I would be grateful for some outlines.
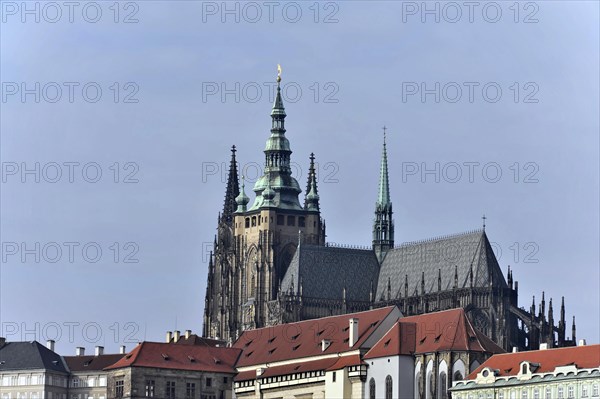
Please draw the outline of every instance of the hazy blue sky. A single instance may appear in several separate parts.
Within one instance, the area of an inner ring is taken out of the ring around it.
[[[0,316],[3,335],[12,340],[57,338],[59,352],[74,355],[74,347],[102,344],[111,352],[124,342],[130,348],[140,340],[162,340],[165,331],[175,329],[201,331],[208,257],[224,195],[224,178],[232,144],[237,145],[240,164],[252,182],[263,159],[262,151],[269,132],[272,89],[278,62],[282,67],[288,133],[301,187],[305,187],[309,153],[317,154],[322,215],[326,219],[328,241],[369,246],[379,167],[383,124],[387,125],[391,192],[394,205],[397,243],[481,228],[483,213],[503,271],[510,265],[519,284],[520,304],[528,309],[535,294],[538,304],[543,290],[553,299],[557,318],[561,295],[565,297],[569,330],[572,315],[577,317],[578,337],[599,343],[599,21],[598,3],[569,1],[476,3],[470,10],[464,3],[422,2],[366,1],[267,3],[156,1],[78,3],[71,10],[62,3],[27,3],[28,14],[19,2],[1,1],[1,154],[2,158]]]

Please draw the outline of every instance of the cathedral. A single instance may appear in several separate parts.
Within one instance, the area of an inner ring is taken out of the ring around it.
[[[309,158],[308,179],[302,204],[299,197],[302,193],[299,183],[292,175],[290,161],[292,153],[285,126],[286,114],[280,91],[281,76],[277,76],[277,94],[271,112],[271,128],[264,152],[264,174],[254,183],[254,201],[247,196],[243,176],[240,186],[235,146],[232,147],[223,209],[219,216],[217,231],[209,261],[204,313],[203,336],[234,342],[245,330],[321,317],[362,311],[396,304],[405,317],[454,308],[463,308],[475,326],[505,350],[539,349],[540,344],[556,347],[575,345],[576,340],[575,321],[573,317],[571,338],[566,337],[564,296],[556,326],[552,300],[547,304],[543,293],[536,313],[535,298],[529,309],[518,306],[518,282],[514,280],[509,266],[505,279],[486,234],[484,225],[482,229],[396,245],[394,239],[394,221],[389,186],[387,152],[384,132],[375,215],[372,228],[372,247],[357,248],[329,244],[326,240],[326,226],[320,214],[318,184],[314,153]]]

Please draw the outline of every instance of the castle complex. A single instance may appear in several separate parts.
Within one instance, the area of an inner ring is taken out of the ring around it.
[[[552,299],[547,304],[543,295],[537,311],[535,301],[528,310],[518,306],[518,282],[514,281],[510,267],[505,279],[484,229],[398,245],[394,242],[394,219],[389,187],[387,150],[384,136],[371,248],[360,249],[327,244],[326,228],[320,212],[314,154],[310,155],[307,184],[302,204],[299,197],[302,193],[299,183],[292,175],[290,161],[292,153],[285,126],[286,114],[280,91],[278,76],[277,94],[271,113],[271,128],[264,152],[264,174],[255,182],[253,202],[246,194],[244,181],[239,180],[235,145],[232,150],[223,209],[218,222],[218,229],[209,263],[204,315],[204,336],[234,342],[245,330],[333,315],[352,313],[396,304],[405,317],[454,308],[463,308],[475,327],[504,349],[538,349],[541,343],[551,347],[572,346],[576,340],[575,321],[573,317],[571,338],[566,338],[565,306],[563,297],[556,325]]]

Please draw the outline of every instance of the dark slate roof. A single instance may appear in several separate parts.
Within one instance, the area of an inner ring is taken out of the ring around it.
[[[425,283],[425,293],[438,292],[438,274],[441,269],[441,290],[451,290],[454,285],[455,267],[458,273],[458,288],[470,287],[470,280],[469,276],[472,264],[474,287],[486,287],[490,285],[490,278],[495,286],[507,287],[506,283],[484,230],[470,232],[417,242],[404,244],[389,251],[382,262],[375,300],[387,299],[388,279],[391,284],[391,295],[392,299],[405,296],[405,280],[408,275],[408,296],[421,293],[421,282],[423,272]]]
[[[74,356],[63,356],[71,372],[88,371],[100,371],[109,366],[115,363],[125,356],[124,354],[107,354],[95,356],[96,355]]]
[[[31,342],[9,342],[0,348],[0,372],[11,370],[23,370],[42,369],[69,374],[61,356],[35,341]]]
[[[292,285],[295,293],[299,291],[300,278],[302,282],[302,296],[308,298],[341,299],[344,286],[346,287],[346,301],[368,301],[372,283],[375,291],[379,270],[379,265],[374,251],[370,250],[310,245],[302,244],[296,251],[289,267],[281,283],[282,292],[289,292]]]

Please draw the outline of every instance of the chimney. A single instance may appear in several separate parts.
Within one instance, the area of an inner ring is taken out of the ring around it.
[[[173,333],[173,342],[176,343],[179,341],[180,336],[180,332],[179,330],[175,330]]]
[[[96,346],[95,349],[95,356],[100,356],[104,354],[104,347],[102,346]]]
[[[548,344],[546,343],[541,343],[539,347],[539,350],[547,350],[548,348]]]
[[[119,354],[125,354],[126,352],[126,347],[125,345],[121,345],[120,347]]]
[[[512,353],[517,353],[518,352],[518,348],[517,347],[513,347],[512,349]]]
[[[356,318],[352,318],[350,319],[349,320],[349,347],[353,347],[356,343],[358,340],[358,324],[359,320]]]
[[[578,346],[586,346],[586,340],[584,339],[580,339],[578,343]]]
[[[83,347],[76,347],[76,356],[84,356],[85,354],[85,348]]]
[[[331,340],[327,339],[323,339],[321,343],[322,351],[323,352],[327,350],[327,349],[330,345],[331,344]]]
[[[191,337],[192,331],[190,330],[185,330],[185,338],[186,340],[189,339],[190,335]]]
[[[53,340],[47,340],[46,345],[46,346],[49,350],[54,351],[55,349],[55,341]]]
[[[167,331],[166,336],[166,343],[170,343],[172,339],[172,333],[171,331]]]

